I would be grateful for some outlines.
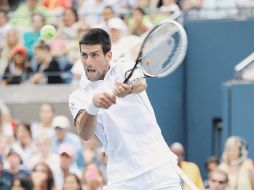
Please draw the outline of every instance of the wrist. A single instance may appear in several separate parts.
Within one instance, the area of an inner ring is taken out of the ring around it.
[[[92,103],[90,103],[87,108],[86,111],[88,113],[91,115],[97,115],[99,111],[98,107],[97,107]]]
[[[131,84],[131,89],[129,93],[130,94],[134,93],[133,92],[133,84]]]

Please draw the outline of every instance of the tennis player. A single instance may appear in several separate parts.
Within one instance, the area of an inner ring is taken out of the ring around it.
[[[134,65],[133,61],[129,61],[124,59],[119,59],[119,62],[114,67],[110,67],[112,56],[111,45],[109,36],[103,29],[93,28],[79,41],[81,58],[87,79],[83,79],[81,87],[70,95],[69,106],[73,116],[75,125],[78,127],[78,132],[81,138],[87,140],[96,135],[99,140],[103,145],[106,154],[108,158],[107,168],[108,182],[104,190],[181,190],[180,179],[175,170],[177,163],[177,158],[170,150],[162,136],[161,131],[157,123],[154,112],[146,93],[146,81],[142,80],[133,84],[124,84],[125,74]]]

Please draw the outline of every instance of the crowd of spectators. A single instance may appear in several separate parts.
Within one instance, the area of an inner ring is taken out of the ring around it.
[[[99,27],[104,29],[110,33],[114,50],[113,57],[117,58],[129,50],[134,48],[139,38],[156,24],[165,19],[179,16],[179,21],[182,21],[181,16],[182,12],[197,10],[206,10],[203,17],[224,17],[237,15],[238,7],[250,7],[254,5],[252,0],[239,1],[235,0],[228,1],[202,0],[127,0],[120,1],[112,0],[105,1],[101,0],[88,0],[84,1],[74,0],[21,0],[14,4],[4,0],[0,10],[0,83],[4,85],[18,84],[25,83],[36,84],[75,83],[79,78],[83,68],[80,66],[78,40],[90,27]],[[57,34],[55,38],[51,40],[43,40],[40,35],[40,28],[46,24],[51,24],[55,26],[57,30]],[[223,9],[220,15],[218,12],[219,9]],[[216,13],[211,12],[216,10]]]
[[[88,141],[83,141],[76,135],[75,128],[66,115],[58,115],[52,105],[48,103],[41,104],[38,111],[39,121],[29,121],[23,122],[12,119],[8,110],[1,101],[0,130],[0,190],[14,190],[22,187],[27,190],[101,190],[107,181],[107,157],[99,141],[95,137]],[[184,146],[178,142],[169,145],[170,149],[178,156],[178,165],[189,179],[201,190],[254,190],[254,163],[248,156],[248,151],[247,144],[244,139],[238,136],[231,136],[226,140],[223,152],[220,157],[210,156],[204,163],[208,178],[206,179],[202,176],[198,165],[191,161],[186,160]],[[184,180],[182,182],[184,190],[192,190]]]

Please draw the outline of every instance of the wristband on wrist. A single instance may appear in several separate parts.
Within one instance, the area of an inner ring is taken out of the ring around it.
[[[97,115],[99,110],[98,108],[91,103],[92,104],[89,104],[86,110],[86,112],[90,114],[91,115]]]

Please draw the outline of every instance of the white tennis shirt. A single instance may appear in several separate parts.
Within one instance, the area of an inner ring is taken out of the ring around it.
[[[117,98],[116,103],[108,109],[100,109],[97,118],[96,135],[103,145],[106,154],[108,158],[107,168],[108,184],[132,178],[145,172],[158,167],[168,162],[177,163],[177,157],[171,152],[162,135],[156,120],[154,112],[149,100],[145,91],[139,94],[132,94],[128,95],[123,98]],[[104,80],[93,82],[84,79],[81,87],[70,95],[69,106],[74,119],[75,119],[80,109],[86,109],[92,96],[97,93],[102,92],[112,92],[116,79],[124,80],[124,75],[128,68],[132,68],[132,66],[122,59],[120,62],[110,69],[105,76]]]

